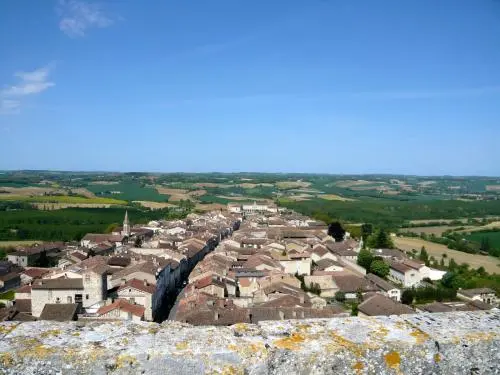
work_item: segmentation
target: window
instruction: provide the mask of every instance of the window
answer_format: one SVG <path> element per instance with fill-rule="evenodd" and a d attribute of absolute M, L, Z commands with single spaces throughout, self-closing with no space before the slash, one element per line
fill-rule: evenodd
<path fill-rule="evenodd" d="M 86 300 L 90 299 L 89 298 L 89 295 L 87 293 L 86 295 Z"/>
<path fill-rule="evenodd" d="M 56 299 L 56 303 L 60 303 L 60 299 L 58 296 Z"/>
<path fill-rule="evenodd" d="M 87 274 L 85 276 L 85 281 L 90 281 L 90 276 L 91 275 Z"/>
<path fill-rule="evenodd" d="M 71 296 L 67 296 L 67 303 L 71 304 L 72 302 L 72 297 Z"/>

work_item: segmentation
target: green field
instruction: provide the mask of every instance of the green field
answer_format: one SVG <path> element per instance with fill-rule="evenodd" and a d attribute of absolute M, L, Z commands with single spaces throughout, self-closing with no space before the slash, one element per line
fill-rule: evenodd
<path fill-rule="evenodd" d="M 115 205 L 124 205 L 128 203 L 123 200 L 116 199 L 110 198 L 103 198 L 99 197 L 95 198 L 88 198 L 77 196 L 68 196 L 64 195 L 56 196 L 27 196 L 5 195 L 7 196 L 0 195 L 0 201 L 14 201 L 36 203 L 54 203 L 77 204 L 92 204 Z"/>
<path fill-rule="evenodd" d="M 481 242 L 483 238 L 487 238 L 488 239 L 490 244 L 493 248 L 500 249 L 500 231 L 490 231 L 486 232 L 479 232 L 471 233 L 470 235 L 466 236 L 466 239 L 479 243 L 481 243 Z"/>
<path fill-rule="evenodd" d="M 168 195 L 159 194 L 155 188 L 142 185 L 136 182 L 123 182 L 118 184 L 106 185 L 95 185 L 89 184 L 86 188 L 90 191 L 99 196 L 129 201 L 143 201 L 166 202 L 168 201 Z M 119 194 L 111 194 L 110 191 L 119 191 Z"/>

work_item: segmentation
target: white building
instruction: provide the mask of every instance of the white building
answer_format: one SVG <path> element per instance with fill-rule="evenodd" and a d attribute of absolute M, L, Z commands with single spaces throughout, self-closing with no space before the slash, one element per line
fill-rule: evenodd
<path fill-rule="evenodd" d="M 457 297 L 464 300 L 469 301 L 481 301 L 488 304 L 493 306 L 497 306 L 498 301 L 496 296 L 495 291 L 489 288 L 477 288 L 473 289 L 461 289 L 457 291 Z"/>

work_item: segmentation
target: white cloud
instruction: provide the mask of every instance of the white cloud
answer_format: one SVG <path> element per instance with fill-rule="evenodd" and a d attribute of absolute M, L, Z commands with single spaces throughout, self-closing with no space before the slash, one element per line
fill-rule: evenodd
<path fill-rule="evenodd" d="M 48 87 L 54 86 L 54 83 L 48 80 L 48 76 L 50 72 L 50 67 L 44 67 L 31 72 L 19 72 L 15 73 L 16 77 L 20 78 L 20 82 L 3 90 L 2 93 L 3 96 L 21 96 L 35 94 L 45 91 Z"/>
<path fill-rule="evenodd" d="M 93 28 L 104 28 L 113 24 L 113 20 L 105 15 L 98 4 L 75 0 L 59 0 L 58 12 L 61 18 L 59 24 L 60 30 L 71 37 L 83 37 L 88 29 Z"/>
<path fill-rule="evenodd" d="M 50 65 L 30 72 L 18 72 L 13 76 L 17 77 L 19 82 L 13 85 L 7 87 L 0 91 L 0 114 L 11 114 L 20 112 L 21 100 L 20 98 L 31 95 L 38 94 L 55 85 L 56 84 L 48 80 L 51 69 Z"/>

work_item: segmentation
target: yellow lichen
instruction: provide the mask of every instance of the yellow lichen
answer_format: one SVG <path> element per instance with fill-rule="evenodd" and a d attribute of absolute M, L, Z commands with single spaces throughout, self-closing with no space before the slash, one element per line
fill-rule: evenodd
<path fill-rule="evenodd" d="M 80 337 L 80 332 L 74 332 L 70 335 L 78 337 L 79 335 Z"/>
<path fill-rule="evenodd" d="M 175 346 L 177 350 L 185 350 L 187 349 L 189 345 L 188 342 L 182 341 L 184 342 L 177 342 Z"/>
<path fill-rule="evenodd" d="M 224 366 L 221 373 L 223 375 L 243 375 L 244 373 L 243 369 L 240 369 L 235 367 L 231 365 Z"/>
<path fill-rule="evenodd" d="M 295 350 L 299 348 L 301 343 L 305 341 L 305 337 L 301 334 L 297 333 L 293 333 L 290 337 L 282 338 L 284 339 L 275 340 L 274 343 L 277 347 L 284 349 Z"/>
<path fill-rule="evenodd" d="M 410 334 L 411 336 L 415 338 L 417 344 L 422 344 L 429 339 L 429 335 L 426 333 L 418 329 L 414 329 Z"/>
<path fill-rule="evenodd" d="M 326 346 L 328 349 L 334 351 L 341 349 L 345 349 L 352 352 L 358 357 L 362 355 L 364 350 L 363 346 L 355 343 L 345 338 L 334 332 L 331 332 L 330 335 L 333 339 L 333 343 Z"/>
<path fill-rule="evenodd" d="M 125 355 L 119 355 L 116 361 L 116 367 L 119 368 L 129 367 L 136 363 L 137 361 L 138 360 L 134 357 L 130 355 L 125 354 Z"/>
<path fill-rule="evenodd" d="M 395 351 L 391 351 L 393 352 L 390 352 L 384 356 L 385 362 L 387 366 L 387 367 L 394 368 L 398 368 L 400 364 L 401 360 L 399 353 Z"/>
<path fill-rule="evenodd" d="M 14 360 L 11 354 L 9 353 L 1 353 L 0 356 L 0 363 L 4 368 L 12 366 L 14 362 Z"/>
<path fill-rule="evenodd" d="M 18 325 L 19 324 L 12 324 L 8 325 L 0 325 L 0 334 L 5 335 L 6 335 L 13 331 Z"/>
<path fill-rule="evenodd" d="M 40 335 L 40 337 L 44 338 L 61 335 L 61 330 L 55 329 L 54 330 L 50 330 L 42 332 Z"/>
<path fill-rule="evenodd" d="M 148 329 L 148 333 L 153 334 L 157 334 L 159 332 L 159 328 L 155 326 L 156 327 L 151 327 Z"/>
<path fill-rule="evenodd" d="M 364 368 L 364 364 L 361 362 L 359 361 L 355 363 L 352 367 L 352 369 L 356 371 L 357 375 L 358 373 L 359 375 Z"/>
<path fill-rule="evenodd" d="M 247 324 L 243 323 L 238 323 L 234 325 L 234 329 L 239 332 L 247 332 L 249 330 Z"/>
<path fill-rule="evenodd" d="M 437 354 L 434 354 L 434 362 L 439 363 L 441 361 L 441 357 L 439 353 L 435 353 Z"/>
<path fill-rule="evenodd" d="M 227 348 L 230 350 L 235 351 L 239 348 L 234 344 L 229 344 Z"/>
<path fill-rule="evenodd" d="M 465 339 L 471 341 L 492 341 L 496 336 L 497 338 L 497 334 L 493 332 L 473 332 L 475 333 L 470 333 L 466 335 L 465 334 Z"/>

